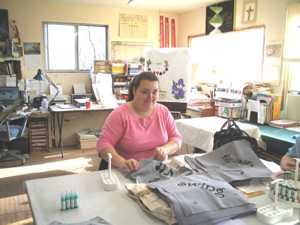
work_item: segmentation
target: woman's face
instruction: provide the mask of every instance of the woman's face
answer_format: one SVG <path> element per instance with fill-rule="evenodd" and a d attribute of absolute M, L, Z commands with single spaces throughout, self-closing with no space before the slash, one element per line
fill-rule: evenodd
<path fill-rule="evenodd" d="M 133 100 L 139 110 L 144 111 L 150 110 L 153 106 L 158 98 L 159 93 L 158 82 L 159 81 L 156 81 L 142 80 L 139 85 L 137 89 L 134 90 L 133 95 L 134 93 L 134 98 Z"/>

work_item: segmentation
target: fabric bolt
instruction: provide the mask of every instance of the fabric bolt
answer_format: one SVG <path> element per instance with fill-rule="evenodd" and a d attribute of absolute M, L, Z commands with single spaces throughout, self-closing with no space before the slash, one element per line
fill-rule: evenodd
<path fill-rule="evenodd" d="M 181 176 L 167 180 L 150 183 L 148 186 L 158 191 L 168 202 L 171 207 L 179 225 L 205 225 L 216 224 L 225 220 L 228 220 L 239 216 L 246 215 L 256 212 L 256 208 L 255 204 L 249 203 L 241 193 L 235 189 L 229 184 L 225 182 L 212 179 L 203 175 L 194 174 L 187 176 Z"/>
<path fill-rule="evenodd" d="M 190 174 L 193 172 L 188 169 L 183 167 L 179 168 L 172 168 L 168 166 L 161 161 L 149 159 L 150 160 L 142 160 L 139 162 L 140 166 L 138 170 L 130 173 L 128 175 L 129 178 L 135 181 L 137 181 L 143 183 L 147 183 L 159 180 L 167 179 L 173 177 L 175 177 L 181 175 L 185 175 Z"/>
<path fill-rule="evenodd" d="M 300 158 L 300 137 L 299 135 L 296 139 L 296 144 L 290 148 L 289 149 L 287 154 L 291 157 L 296 158 Z"/>
<path fill-rule="evenodd" d="M 180 147 L 181 141 L 181 136 L 176 127 L 175 122 L 169 110 L 163 105 L 156 103 L 152 112 L 151 115 L 145 118 L 140 118 L 131 110 L 127 104 L 123 104 L 111 112 L 106 120 L 96 147 L 98 152 L 100 152 L 106 148 L 115 148 L 120 155 L 126 159 L 133 158 L 137 160 L 148 159 L 154 157 L 154 148 L 165 144 L 169 141 L 175 141 Z"/>
<path fill-rule="evenodd" d="M 148 188 L 146 184 L 125 184 L 125 186 L 129 194 L 129 196 L 139 203 L 140 207 L 147 213 L 165 222 L 170 225 L 175 224 L 176 220 L 169 205 L 168 206 L 167 202 L 151 189 Z"/>
<path fill-rule="evenodd" d="M 260 160 L 254 152 L 251 147 L 248 141 L 244 140 L 237 141 L 233 141 L 222 146 L 210 153 L 200 156 L 193 158 L 186 157 L 185 160 L 196 172 L 200 173 L 204 173 L 208 176 L 219 180 L 223 180 L 230 183 L 236 181 L 240 181 L 255 178 L 267 178 L 271 177 L 272 173 Z"/>

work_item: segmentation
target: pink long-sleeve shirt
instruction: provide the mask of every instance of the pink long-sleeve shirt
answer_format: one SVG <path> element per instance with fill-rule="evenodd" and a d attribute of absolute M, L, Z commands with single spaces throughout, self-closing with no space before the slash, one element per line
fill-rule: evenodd
<path fill-rule="evenodd" d="M 176 127 L 174 119 L 168 109 L 163 105 L 156 103 L 153 111 L 149 117 L 144 118 L 140 118 L 129 108 L 128 104 L 123 104 L 111 112 L 107 118 L 102 129 L 100 138 L 97 143 L 97 151 L 99 152 L 106 148 L 115 148 L 118 153 L 126 159 L 132 158 L 138 160 L 150 158 L 154 156 L 154 148 L 165 144 L 169 141 L 175 141 L 180 147 L 181 141 L 181 136 Z"/>

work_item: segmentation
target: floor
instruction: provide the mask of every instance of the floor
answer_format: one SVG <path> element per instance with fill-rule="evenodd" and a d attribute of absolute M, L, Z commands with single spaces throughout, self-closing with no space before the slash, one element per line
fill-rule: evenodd
<path fill-rule="evenodd" d="M 0 225 L 34 225 L 30 208 L 24 186 L 24 181 L 31 179 L 35 179 L 45 177 L 71 174 L 97 170 L 100 160 L 97 155 L 95 149 L 82 150 L 78 149 L 66 149 L 63 160 L 57 149 L 52 149 L 48 152 L 44 151 L 35 151 L 30 154 L 30 158 L 25 165 L 20 166 L 20 162 L 14 161 L 4 162 L 0 162 Z"/>

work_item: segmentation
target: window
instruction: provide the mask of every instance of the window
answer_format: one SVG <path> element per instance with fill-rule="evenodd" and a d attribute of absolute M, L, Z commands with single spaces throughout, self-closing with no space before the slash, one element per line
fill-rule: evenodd
<path fill-rule="evenodd" d="M 46 67 L 48 71 L 65 71 L 72 72 L 85 71 L 91 69 L 95 60 L 103 60 L 107 59 L 108 39 L 107 41 L 108 26 L 94 25 L 61 24 L 54 23 L 45 23 L 44 26 L 45 51 L 46 61 Z"/>

